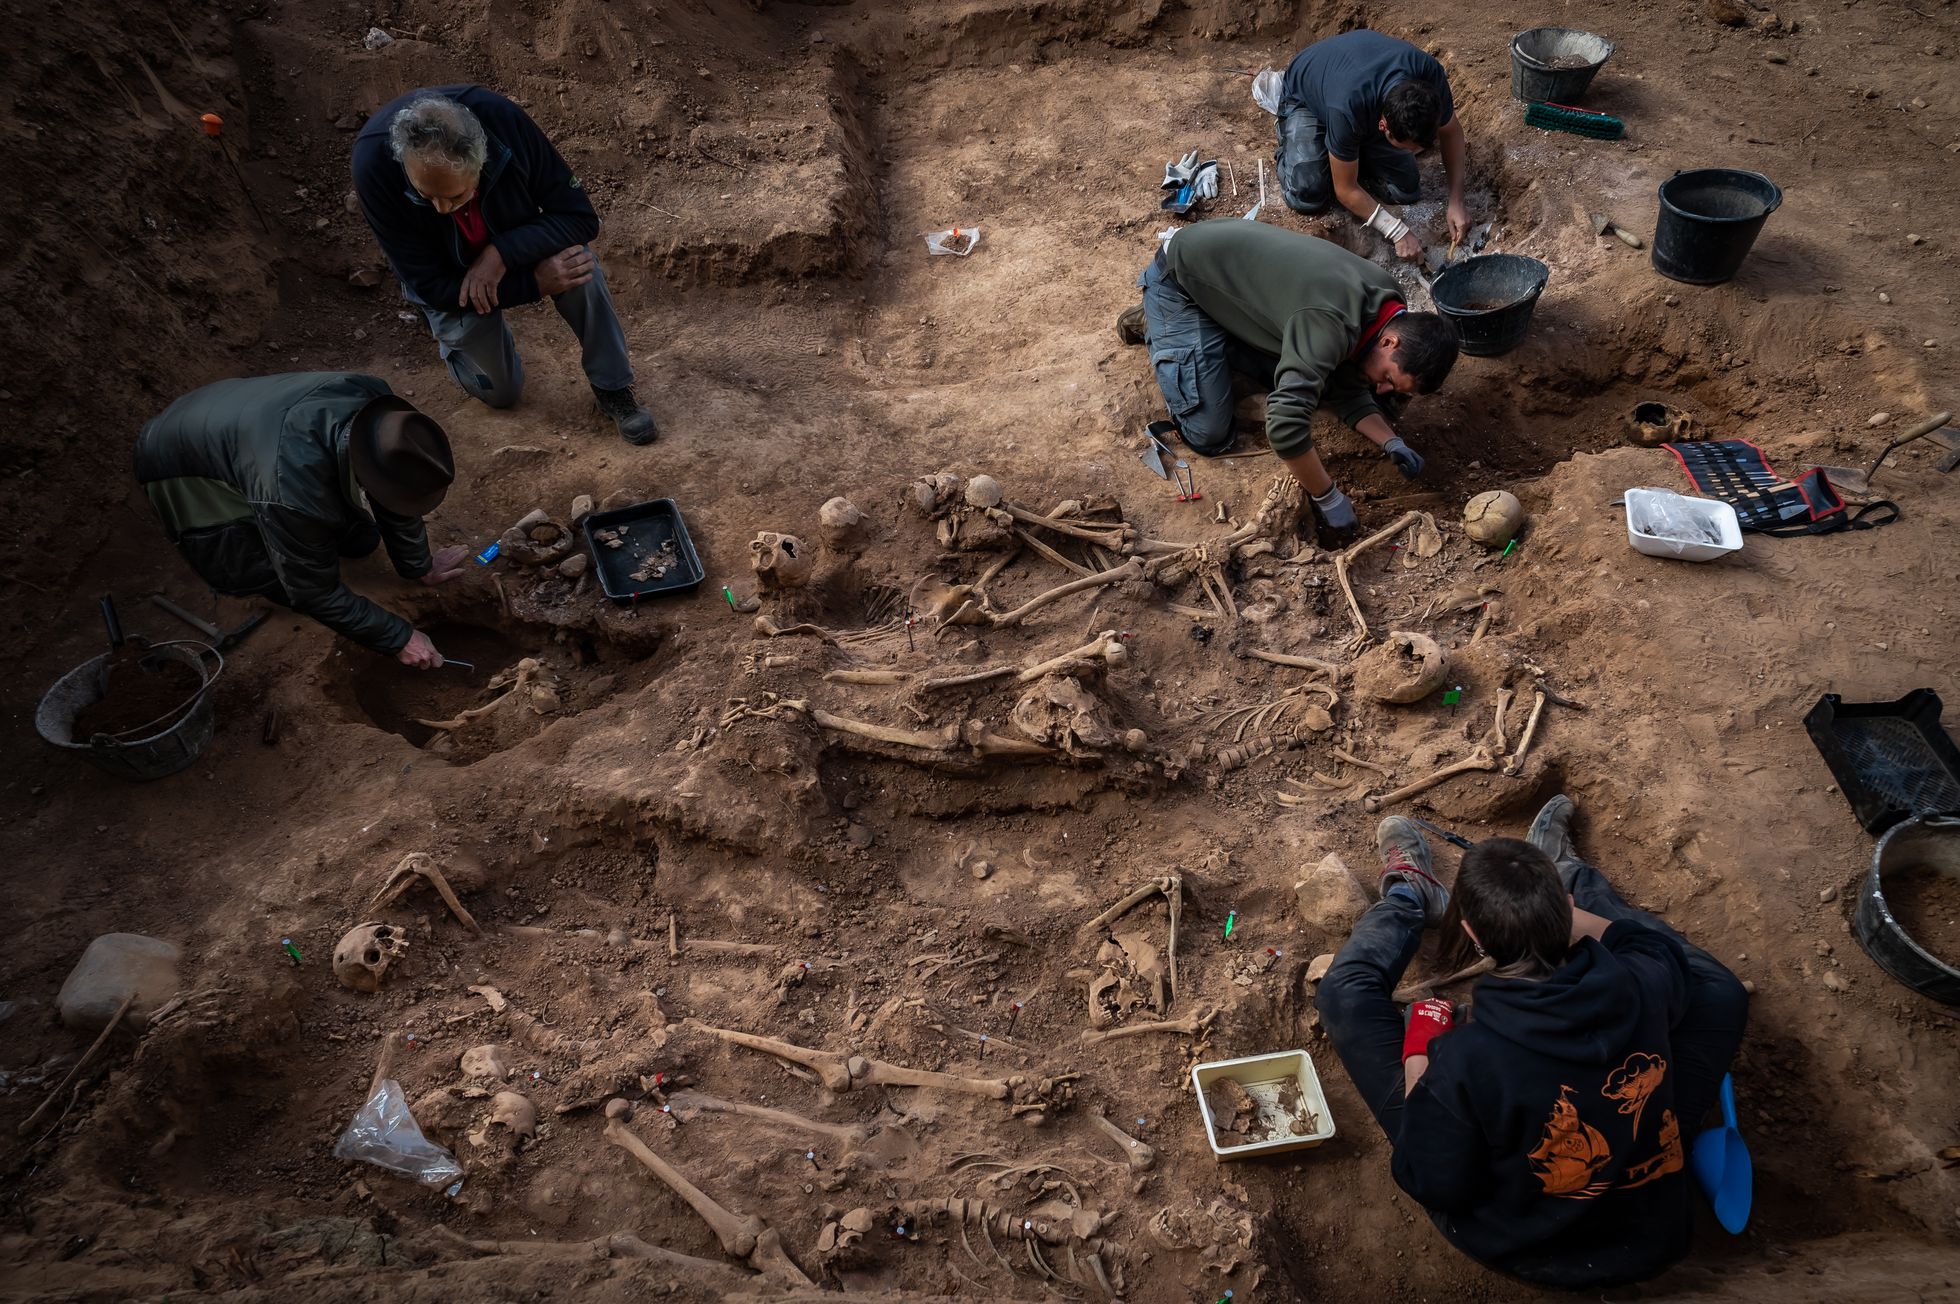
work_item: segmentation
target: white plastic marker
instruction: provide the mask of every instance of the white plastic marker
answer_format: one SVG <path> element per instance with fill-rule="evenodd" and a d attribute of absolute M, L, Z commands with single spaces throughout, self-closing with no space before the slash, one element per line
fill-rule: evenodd
<path fill-rule="evenodd" d="M 1258 185 L 1259 197 L 1253 206 L 1244 216 L 1244 220 L 1256 221 L 1265 201 L 1265 193 L 1266 189 L 1264 173 L 1264 161 L 1262 156 L 1258 161 Z"/>

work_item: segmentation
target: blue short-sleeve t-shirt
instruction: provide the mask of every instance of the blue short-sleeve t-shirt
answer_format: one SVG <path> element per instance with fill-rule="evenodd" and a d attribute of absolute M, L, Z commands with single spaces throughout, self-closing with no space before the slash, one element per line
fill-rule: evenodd
<path fill-rule="evenodd" d="M 1301 51 L 1291 63 L 1283 80 L 1280 115 L 1305 107 L 1324 124 L 1328 154 L 1344 161 L 1357 161 L 1364 143 L 1378 136 L 1384 96 L 1394 85 L 1410 77 L 1432 84 L 1442 100 L 1441 124 L 1453 119 L 1453 102 L 1446 74 L 1438 61 L 1405 41 L 1363 28 L 1322 40 Z"/>

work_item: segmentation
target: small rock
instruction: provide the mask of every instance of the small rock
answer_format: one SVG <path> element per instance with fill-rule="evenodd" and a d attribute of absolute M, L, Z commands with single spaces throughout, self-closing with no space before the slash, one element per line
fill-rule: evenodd
<path fill-rule="evenodd" d="M 994 870 L 992 863 L 984 859 L 976 859 L 968 863 L 967 869 L 971 877 L 977 880 L 984 880 L 990 877 Z"/>
<path fill-rule="evenodd" d="M 1324 953 L 1314 957 L 1306 970 L 1306 977 L 1307 981 L 1316 983 L 1322 980 L 1333 964 L 1335 957 L 1333 953 Z"/>
<path fill-rule="evenodd" d="M 334 121 L 333 125 L 337 130 L 348 131 L 355 131 L 360 129 L 364 121 L 359 115 L 350 112 L 342 115 Z"/>
<path fill-rule="evenodd" d="M 55 1002 L 63 1025 L 79 1031 L 96 1032 L 107 1026 L 126 997 L 135 996 L 124 1021 L 131 1027 L 140 1027 L 151 1013 L 175 995 L 179 985 L 177 965 L 182 953 L 176 944 L 136 934 L 113 933 L 95 937 L 65 980 Z"/>
<path fill-rule="evenodd" d="M 1838 898 L 1839 890 L 1836 886 L 1830 886 L 1820 890 L 1819 897 L 1820 902 L 1827 903 L 1833 902 Z"/>
<path fill-rule="evenodd" d="M 696 72 L 698 77 L 702 79 L 710 79 L 713 75 L 711 70 L 705 68 L 697 68 Z"/>
<path fill-rule="evenodd" d="M 572 500 L 570 516 L 573 522 L 577 522 L 584 517 L 592 514 L 595 509 L 594 499 L 590 495 L 582 494 L 577 496 Z"/>
<path fill-rule="evenodd" d="M 365 341 L 368 337 L 368 333 L 365 329 L 357 327 L 352 332 L 352 337 L 356 342 Z"/>
<path fill-rule="evenodd" d="M 1667 294 L 1663 301 L 1668 308 L 1678 307 L 1681 302 L 1679 296 L 1672 294 Z"/>
<path fill-rule="evenodd" d="M 1916 233 L 1908 233 L 1906 238 L 1907 245 L 1916 246 L 1924 242 L 1922 236 Z"/>
<path fill-rule="evenodd" d="M 586 553 L 578 552 L 566 558 L 557 565 L 557 572 L 566 579 L 576 580 L 585 574 L 590 564 L 590 558 Z"/>
<path fill-rule="evenodd" d="M 1300 915 L 1309 924 L 1328 934 L 1345 935 L 1368 904 L 1368 899 L 1349 869 L 1337 854 L 1328 854 L 1294 888 Z"/>
<path fill-rule="evenodd" d="M 1928 107 L 1927 101 L 1920 97 L 1914 97 L 1910 102 L 1911 106 L 1917 109 L 1924 109 Z"/>
<path fill-rule="evenodd" d="M 1937 341 L 1932 339 L 1927 339 L 1922 342 L 1924 348 L 1930 349 L 1937 347 Z"/>
<path fill-rule="evenodd" d="M 600 512 L 609 512 L 647 501 L 650 495 L 645 491 L 635 488 L 623 488 L 613 491 L 600 501 L 599 508 Z"/>
<path fill-rule="evenodd" d="M 1765 55 L 1766 62 L 1777 65 L 1783 65 L 1788 63 L 1788 57 L 1780 52 L 1773 52 Z"/>
<path fill-rule="evenodd" d="M 1822 976 L 1822 984 L 1830 991 L 1841 993 L 1848 990 L 1848 982 L 1834 970 L 1828 970 Z"/>
<path fill-rule="evenodd" d="M 1749 12 L 1736 0 L 1706 0 L 1705 8 L 1708 16 L 1711 20 L 1723 26 L 1736 27 L 1744 25 L 1750 17 Z"/>
<path fill-rule="evenodd" d="M 1755 985 L 1751 980 L 1744 979 L 1741 984 L 1746 993 L 1753 996 L 1757 990 Z"/>
<path fill-rule="evenodd" d="M 1891 418 L 1891 413 L 1883 411 L 1872 414 L 1868 419 L 1867 423 L 1869 427 L 1875 428 L 1886 424 Z"/>
<path fill-rule="evenodd" d="M 1820 957 L 1827 957 L 1831 955 L 1833 949 L 1831 944 L 1820 939 L 1814 943 L 1814 951 Z"/>
<path fill-rule="evenodd" d="M 1884 305 L 1889 305 L 1892 301 L 1891 296 L 1887 293 L 1882 291 L 1877 294 L 1877 298 L 1880 303 Z"/>
<path fill-rule="evenodd" d="M 389 33 L 378 27 L 371 26 L 364 37 L 363 44 L 365 48 L 371 51 L 383 48 L 393 43 L 394 39 Z"/>
<path fill-rule="evenodd" d="M 874 842 L 874 833 L 867 827 L 853 823 L 848 826 L 846 832 L 846 839 L 853 846 L 859 849 L 868 849 Z"/>

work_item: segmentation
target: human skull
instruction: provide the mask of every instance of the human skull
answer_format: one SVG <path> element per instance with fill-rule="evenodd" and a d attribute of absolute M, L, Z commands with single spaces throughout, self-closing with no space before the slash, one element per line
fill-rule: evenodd
<path fill-rule="evenodd" d="M 1401 704 L 1414 703 L 1443 685 L 1449 666 L 1447 653 L 1436 641 L 1420 633 L 1392 632 L 1380 644 L 1356 660 L 1353 685 L 1364 695 L 1380 702 Z"/>
<path fill-rule="evenodd" d="M 967 504 L 972 507 L 985 510 L 998 506 L 1003 498 L 1003 491 L 997 480 L 988 475 L 981 474 L 972 478 L 965 486 L 964 497 Z"/>
<path fill-rule="evenodd" d="M 536 1134 L 536 1108 L 528 1098 L 517 1092 L 501 1091 L 492 1098 L 492 1109 L 488 1124 L 491 1129 L 501 1125 L 515 1137 L 530 1137 Z"/>
<path fill-rule="evenodd" d="M 944 515 L 961 495 L 964 485 L 963 478 L 952 472 L 943 470 L 915 481 L 911 489 L 912 506 L 920 515 L 928 519 L 934 519 Z"/>
<path fill-rule="evenodd" d="M 847 498 L 840 496 L 827 500 L 819 510 L 820 531 L 825 542 L 830 548 L 842 550 L 855 543 L 862 529 L 864 514 Z"/>
<path fill-rule="evenodd" d="M 484 1078 L 501 1081 L 509 1078 L 512 1070 L 502 1047 L 485 1044 L 465 1050 L 460 1060 L 460 1068 L 466 1078 Z"/>
<path fill-rule="evenodd" d="M 407 939 L 400 928 L 380 923 L 364 923 L 350 930 L 337 942 L 332 961 L 333 972 L 345 987 L 370 994 L 379 990 L 389 969 L 409 949 Z"/>
<path fill-rule="evenodd" d="M 1511 541 L 1523 524 L 1523 510 L 1518 498 L 1505 490 L 1491 490 L 1474 495 L 1467 503 L 1464 512 L 1464 527 L 1467 536 L 1484 547 L 1491 549 L 1502 548 Z"/>
<path fill-rule="evenodd" d="M 813 556 L 802 541 L 794 536 L 775 532 L 762 532 L 751 543 L 751 565 L 764 589 L 783 589 L 800 585 L 806 580 L 813 565 Z"/>

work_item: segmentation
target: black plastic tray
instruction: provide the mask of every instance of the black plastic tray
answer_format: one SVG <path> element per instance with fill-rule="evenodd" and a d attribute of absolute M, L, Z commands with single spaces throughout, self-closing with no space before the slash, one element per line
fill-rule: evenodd
<path fill-rule="evenodd" d="M 677 506 L 670 498 L 632 505 L 587 517 L 582 528 L 603 593 L 615 602 L 631 602 L 642 598 L 689 591 L 699 586 L 706 575 Z M 637 581 L 630 578 L 643 559 L 659 549 L 670 537 L 676 541 L 677 564 L 667 575 L 652 581 Z M 597 542 L 593 536 L 596 529 L 617 530 L 627 543 L 623 548 L 610 549 Z"/>
<path fill-rule="evenodd" d="M 1864 828 L 1875 835 L 1914 815 L 1960 811 L 1960 750 L 1939 724 L 1943 704 L 1935 691 L 1921 687 L 1890 703 L 1845 703 L 1837 694 L 1825 694 L 1805 718 L 1805 727 Z"/>

